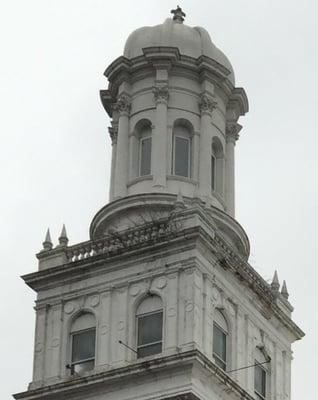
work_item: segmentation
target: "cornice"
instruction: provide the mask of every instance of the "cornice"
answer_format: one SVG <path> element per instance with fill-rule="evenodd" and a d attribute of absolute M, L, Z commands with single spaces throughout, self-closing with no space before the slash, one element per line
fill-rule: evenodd
<path fill-rule="evenodd" d="M 127 366 L 116 368 L 106 371 L 88 374 L 82 377 L 70 377 L 59 383 L 53 384 L 24 392 L 14 394 L 15 400 L 48 400 L 53 398 L 57 400 L 71 397 L 79 393 L 83 394 L 92 393 L 95 389 L 98 393 L 105 388 L 114 385 L 119 382 L 124 383 L 127 379 L 131 380 L 142 375 L 151 377 L 154 374 L 159 374 L 161 371 L 166 373 L 170 371 L 191 368 L 195 365 L 201 368 L 214 380 L 219 384 L 225 385 L 229 390 L 233 391 L 238 398 L 249 400 L 255 400 L 243 387 L 198 350 L 191 350 L 167 356 L 154 357 L 151 359 L 142 361 L 136 361 Z M 168 395 L 161 397 L 163 400 L 174 399 L 184 399 L 191 400 L 198 399 L 193 389 L 186 393 L 182 393 L 177 397 Z"/>
<path fill-rule="evenodd" d="M 194 248 L 198 239 L 202 238 L 216 257 L 219 265 L 226 270 L 230 271 L 245 285 L 256 294 L 269 312 L 268 317 L 275 316 L 294 335 L 295 339 L 301 339 L 305 334 L 278 305 L 277 299 L 272 292 L 270 286 L 249 264 L 245 258 L 246 254 L 242 254 L 229 243 L 222 233 L 231 228 L 234 235 L 236 229 L 236 238 L 240 238 L 244 231 L 240 232 L 240 227 L 237 223 L 224 213 L 211 207 L 207 209 L 201 201 L 196 202 L 186 199 L 185 208 L 180 211 L 171 209 L 173 218 L 169 216 L 94 240 L 89 241 L 65 248 L 65 264 L 60 265 L 24 276 L 23 278 L 29 286 L 39 289 L 57 282 L 62 282 L 66 279 L 78 277 L 88 270 L 90 274 L 98 274 L 100 269 L 106 262 L 112 264 L 116 269 L 116 262 L 134 259 L 150 252 L 155 257 L 158 251 L 172 252 L 178 250 L 182 251 L 183 247 Z M 158 198 L 166 202 L 168 197 L 176 198 L 174 196 L 160 195 L 156 196 L 152 194 L 153 198 L 158 202 Z M 108 206 L 117 208 L 123 201 L 127 207 L 127 199 L 122 199 Z M 50 257 L 57 249 L 40 254 L 41 258 Z M 130 199 L 132 207 L 140 196 L 135 196 Z M 220 230 L 220 222 L 224 228 Z M 186 243 L 183 239 L 187 237 Z"/>
<path fill-rule="evenodd" d="M 141 80 L 144 76 L 138 71 L 147 71 L 149 75 L 151 70 L 161 69 L 168 69 L 170 74 L 176 73 L 189 74 L 193 77 L 201 81 L 205 79 L 212 82 L 220 87 L 230 96 L 234 88 L 233 84 L 229 80 L 230 71 L 216 61 L 206 56 L 200 56 L 198 59 L 180 54 L 178 48 L 174 47 L 148 47 L 143 49 L 143 55 L 132 59 L 128 59 L 123 56 L 118 58 L 108 66 L 104 74 L 109 80 L 109 90 L 112 98 L 116 98 L 119 85 L 125 80 L 130 81 L 134 81 L 139 74 Z"/>

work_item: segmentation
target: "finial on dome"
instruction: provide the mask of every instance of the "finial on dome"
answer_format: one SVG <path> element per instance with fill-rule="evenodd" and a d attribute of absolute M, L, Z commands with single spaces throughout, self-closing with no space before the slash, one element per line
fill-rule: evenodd
<path fill-rule="evenodd" d="M 183 23 L 184 19 L 184 18 L 186 15 L 182 10 L 180 6 L 178 5 L 176 9 L 172 10 L 171 9 L 171 13 L 175 16 L 173 16 L 173 20 L 178 23 Z"/>

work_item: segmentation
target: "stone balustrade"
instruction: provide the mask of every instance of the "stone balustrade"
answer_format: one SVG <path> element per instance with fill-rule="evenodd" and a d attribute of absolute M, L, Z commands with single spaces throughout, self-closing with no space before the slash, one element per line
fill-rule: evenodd
<path fill-rule="evenodd" d="M 165 219 L 129 229 L 122 232 L 109 232 L 108 235 L 98 240 L 84 242 L 73 246 L 67 247 L 66 254 L 68 262 L 73 262 L 102 254 L 106 255 L 110 254 L 119 253 L 124 250 L 141 245 L 153 243 L 169 239 L 176 233 L 177 228 L 175 222 L 170 219 Z"/>

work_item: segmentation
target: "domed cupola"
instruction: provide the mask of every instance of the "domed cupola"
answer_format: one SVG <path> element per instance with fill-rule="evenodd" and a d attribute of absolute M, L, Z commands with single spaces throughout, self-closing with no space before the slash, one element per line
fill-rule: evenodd
<path fill-rule="evenodd" d="M 180 54 L 196 59 L 202 56 L 205 56 L 216 61 L 221 66 L 225 67 L 229 72 L 227 77 L 233 85 L 235 84 L 233 68 L 224 53 L 217 48 L 212 42 L 209 34 L 203 27 L 190 27 L 183 23 L 183 19 L 176 13 L 173 19 L 167 18 L 163 24 L 158 25 L 151 27 L 143 27 L 138 29 L 131 33 L 126 42 L 124 50 L 124 57 L 131 59 L 143 55 L 143 49 L 149 47 L 173 47 L 178 48 Z"/>
<path fill-rule="evenodd" d="M 190 27 L 183 23 L 185 15 L 178 6 L 172 13 L 174 18 L 168 18 L 163 24 L 135 30 L 128 38 L 124 50 L 124 55 L 118 58 L 106 69 L 105 74 L 109 82 L 108 90 L 101 90 L 101 101 L 111 119 L 112 157 L 110 195 L 110 204 L 106 206 L 107 212 L 121 204 L 121 211 L 134 208 L 136 199 L 143 204 L 171 203 L 175 201 L 177 195 L 182 196 L 186 202 L 198 199 L 208 206 L 234 217 L 234 148 L 241 126 L 236 121 L 248 111 L 248 102 L 244 89 L 235 87 L 233 68 L 225 55 L 213 44 L 207 31 L 200 27 Z M 101 218 L 109 219 L 103 211 L 94 218 L 91 229 L 92 236 L 105 233 L 101 226 Z"/>

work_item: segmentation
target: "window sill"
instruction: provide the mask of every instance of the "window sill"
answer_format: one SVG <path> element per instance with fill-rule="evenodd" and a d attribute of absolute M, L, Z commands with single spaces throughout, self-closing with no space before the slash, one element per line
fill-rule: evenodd
<path fill-rule="evenodd" d="M 128 182 L 127 187 L 129 187 L 139 182 L 146 180 L 153 180 L 153 175 L 146 175 L 142 176 L 139 176 L 135 178 L 134 178 L 130 181 Z"/>
<path fill-rule="evenodd" d="M 178 175 L 167 175 L 167 180 L 177 180 L 182 182 L 189 183 L 195 185 L 197 185 L 197 181 L 191 178 L 185 177 Z"/>

